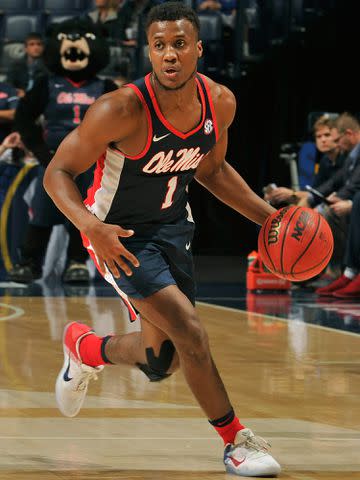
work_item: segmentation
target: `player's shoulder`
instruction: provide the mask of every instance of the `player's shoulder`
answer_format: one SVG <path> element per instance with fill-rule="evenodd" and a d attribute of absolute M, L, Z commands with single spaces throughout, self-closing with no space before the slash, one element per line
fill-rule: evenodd
<path fill-rule="evenodd" d="M 99 115 L 111 116 L 115 119 L 120 119 L 124 120 L 128 118 L 135 118 L 142 113 L 143 106 L 139 98 L 133 90 L 123 85 L 122 87 L 104 94 L 98 98 L 92 106 L 92 110 L 96 110 Z"/>
<path fill-rule="evenodd" d="M 214 105 L 215 111 L 218 121 L 223 123 L 224 125 L 229 126 L 231 123 L 234 117 L 236 109 L 236 99 L 234 94 L 229 88 L 222 84 L 216 82 L 207 76 L 203 76 L 209 87 L 210 94 Z"/>

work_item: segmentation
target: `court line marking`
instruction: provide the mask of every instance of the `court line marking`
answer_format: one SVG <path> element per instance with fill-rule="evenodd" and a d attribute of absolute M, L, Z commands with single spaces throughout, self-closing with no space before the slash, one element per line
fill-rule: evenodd
<path fill-rule="evenodd" d="M 145 437 L 141 436 L 135 437 L 113 436 L 102 437 L 96 436 L 20 436 L 0 436 L 0 439 L 9 440 L 96 440 L 142 440 L 146 441 L 151 440 L 178 440 L 185 441 L 192 440 L 199 441 L 210 440 L 219 442 L 219 438 L 214 436 L 208 437 Z M 325 437 L 320 435 L 305 437 L 307 436 L 295 436 L 285 435 L 281 436 L 275 435 L 270 436 L 268 433 L 267 437 L 273 440 L 285 439 L 286 440 L 290 439 L 298 441 L 312 441 L 316 440 L 327 441 L 337 441 L 340 437 L 337 435 Z M 341 438 L 342 441 L 352 442 L 360 438 L 356 434 L 352 437 L 348 438 Z"/>
<path fill-rule="evenodd" d="M 207 302 L 196 301 L 196 305 L 198 304 L 203 306 L 212 307 L 216 309 L 235 312 L 238 313 L 240 312 L 257 316 L 264 318 L 264 317 L 272 320 L 276 320 L 288 323 L 296 321 L 313 328 L 316 328 L 332 332 L 334 333 L 343 334 L 360 338 L 360 335 L 357 333 L 341 330 L 320 325 L 317 325 L 309 323 L 294 319 L 288 319 L 260 313 L 246 310 L 238 309 L 231 307 L 227 307 L 214 304 L 206 303 Z"/>
<path fill-rule="evenodd" d="M 23 315 L 24 315 L 25 311 L 22 308 L 18 307 L 8 304 L 4 303 L 0 303 L 0 307 L 3 307 L 8 309 L 13 310 L 13 313 L 8 315 L 2 316 L 0 314 L 0 321 L 4 321 L 16 318 L 18 318 Z"/>
<path fill-rule="evenodd" d="M 211 440 L 219 442 L 219 437 L 145 437 L 141 436 L 137 437 L 131 437 L 113 436 L 109 437 L 89 436 L 76 437 L 70 436 L 0 436 L 0 439 L 11 440 L 75 440 L 134 440 L 146 440 L 144 441 L 153 440 L 195 440 L 200 441 L 207 440 Z"/>

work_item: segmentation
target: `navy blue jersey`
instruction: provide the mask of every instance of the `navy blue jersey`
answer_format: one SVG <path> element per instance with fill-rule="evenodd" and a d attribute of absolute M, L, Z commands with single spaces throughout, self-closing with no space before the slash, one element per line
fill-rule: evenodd
<path fill-rule="evenodd" d="M 98 160 L 92 187 L 85 202 L 90 211 L 104 222 L 126 226 L 137 224 L 169 224 L 185 218 L 191 218 L 191 212 L 188 203 L 187 186 L 194 177 L 197 166 L 217 142 L 218 132 L 214 108 L 206 78 L 201 75 L 196 76 L 198 94 L 202 107 L 201 119 L 198 125 L 188 133 L 183 133 L 174 128 L 164 117 L 159 108 L 150 80 L 150 73 L 146 77 L 126 86 L 133 89 L 143 104 L 148 119 L 148 133 L 146 145 L 142 152 L 135 157 L 127 156 L 111 144 L 102 157 Z"/>
<path fill-rule="evenodd" d="M 45 139 L 49 148 L 55 150 L 67 134 L 80 124 L 89 106 L 104 93 L 104 81 L 96 77 L 92 80 L 79 83 L 74 83 L 69 79 L 59 76 L 49 76 L 49 98 L 44 112 L 45 122 Z"/>

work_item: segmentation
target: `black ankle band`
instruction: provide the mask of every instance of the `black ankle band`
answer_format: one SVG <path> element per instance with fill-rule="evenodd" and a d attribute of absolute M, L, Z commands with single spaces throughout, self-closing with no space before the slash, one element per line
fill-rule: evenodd
<path fill-rule="evenodd" d="M 214 420 L 209 420 L 209 422 L 212 426 L 217 427 L 223 427 L 228 425 L 234 420 L 235 416 L 235 414 L 233 408 L 231 408 L 231 410 L 224 416 L 218 419 Z"/>
<path fill-rule="evenodd" d="M 112 337 L 113 336 L 110 335 L 103 337 L 101 347 L 101 356 L 105 363 L 109 364 L 113 364 L 114 366 L 114 363 L 110 361 L 106 355 L 105 351 L 105 347 L 107 343 Z"/>

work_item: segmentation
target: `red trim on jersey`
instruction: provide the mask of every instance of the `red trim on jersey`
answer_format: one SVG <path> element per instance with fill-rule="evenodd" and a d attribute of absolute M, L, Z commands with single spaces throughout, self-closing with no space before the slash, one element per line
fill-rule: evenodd
<path fill-rule="evenodd" d="M 124 86 L 131 88 L 136 94 L 139 98 L 145 110 L 147 118 L 148 126 L 148 133 L 147 140 L 146 144 L 144 148 L 139 154 L 135 156 L 131 156 L 126 154 L 119 149 L 115 147 L 109 147 L 113 150 L 119 152 L 127 159 L 133 160 L 137 160 L 141 158 L 146 154 L 150 147 L 152 139 L 152 134 L 153 132 L 151 116 L 149 108 L 141 92 L 136 85 L 132 84 L 128 84 Z"/>
<path fill-rule="evenodd" d="M 71 79 L 67 77 L 65 77 L 68 82 L 69 80 L 69 84 L 70 82 L 74 87 L 79 88 L 84 85 L 87 81 L 88 80 L 79 81 L 81 82 L 76 82 Z"/>
<path fill-rule="evenodd" d="M 159 119 L 165 126 L 169 130 L 174 134 L 180 138 L 185 139 L 189 137 L 195 133 L 200 130 L 204 123 L 205 119 L 206 106 L 204 94 L 203 90 L 200 83 L 196 77 L 195 79 L 200 96 L 202 105 L 202 118 L 199 125 L 190 131 L 186 133 L 181 132 L 171 125 L 166 119 L 162 113 L 160 109 L 153 89 L 150 80 L 150 73 L 145 78 L 145 82 L 148 90 L 156 113 Z"/>
<path fill-rule="evenodd" d="M 125 295 L 116 284 L 115 280 L 112 285 L 115 289 L 121 298 L 128 310 L 129 316 L 131 322 L 136 321 L 137 317 L 136 311 L 128 299 Z M 89 255 L 93 261 L 97 269 L 103 278 L 105 278 L 99 266 L 96 255 L 87 236 L 80 232 L 81 234 L 83 245 L 87 250 Z"/>
<path fill-rule="evenodd" d="M 90 206 L 94 205 L 95 199 L 95 194 L 99 189 L 101 187 L 101 183 L 103 175 L 106 153 L 104 153 L 98 160 L 96 168 L 94 172 L 94 180 L 92 185 L 88 190 L 86 199 L 84 200 L 84 204 Z"/>
<path fill-rule="evenodd" d="M 201 74 L 199 74 L 203 81 L 206 90 L 213 119 L 213 123 L 215 132 L 216 141 L 218 141 L 219 135 L 218 127 L 215 110 L 212 98 L 210 91 L 210 89 L 205 76 Z"/>

